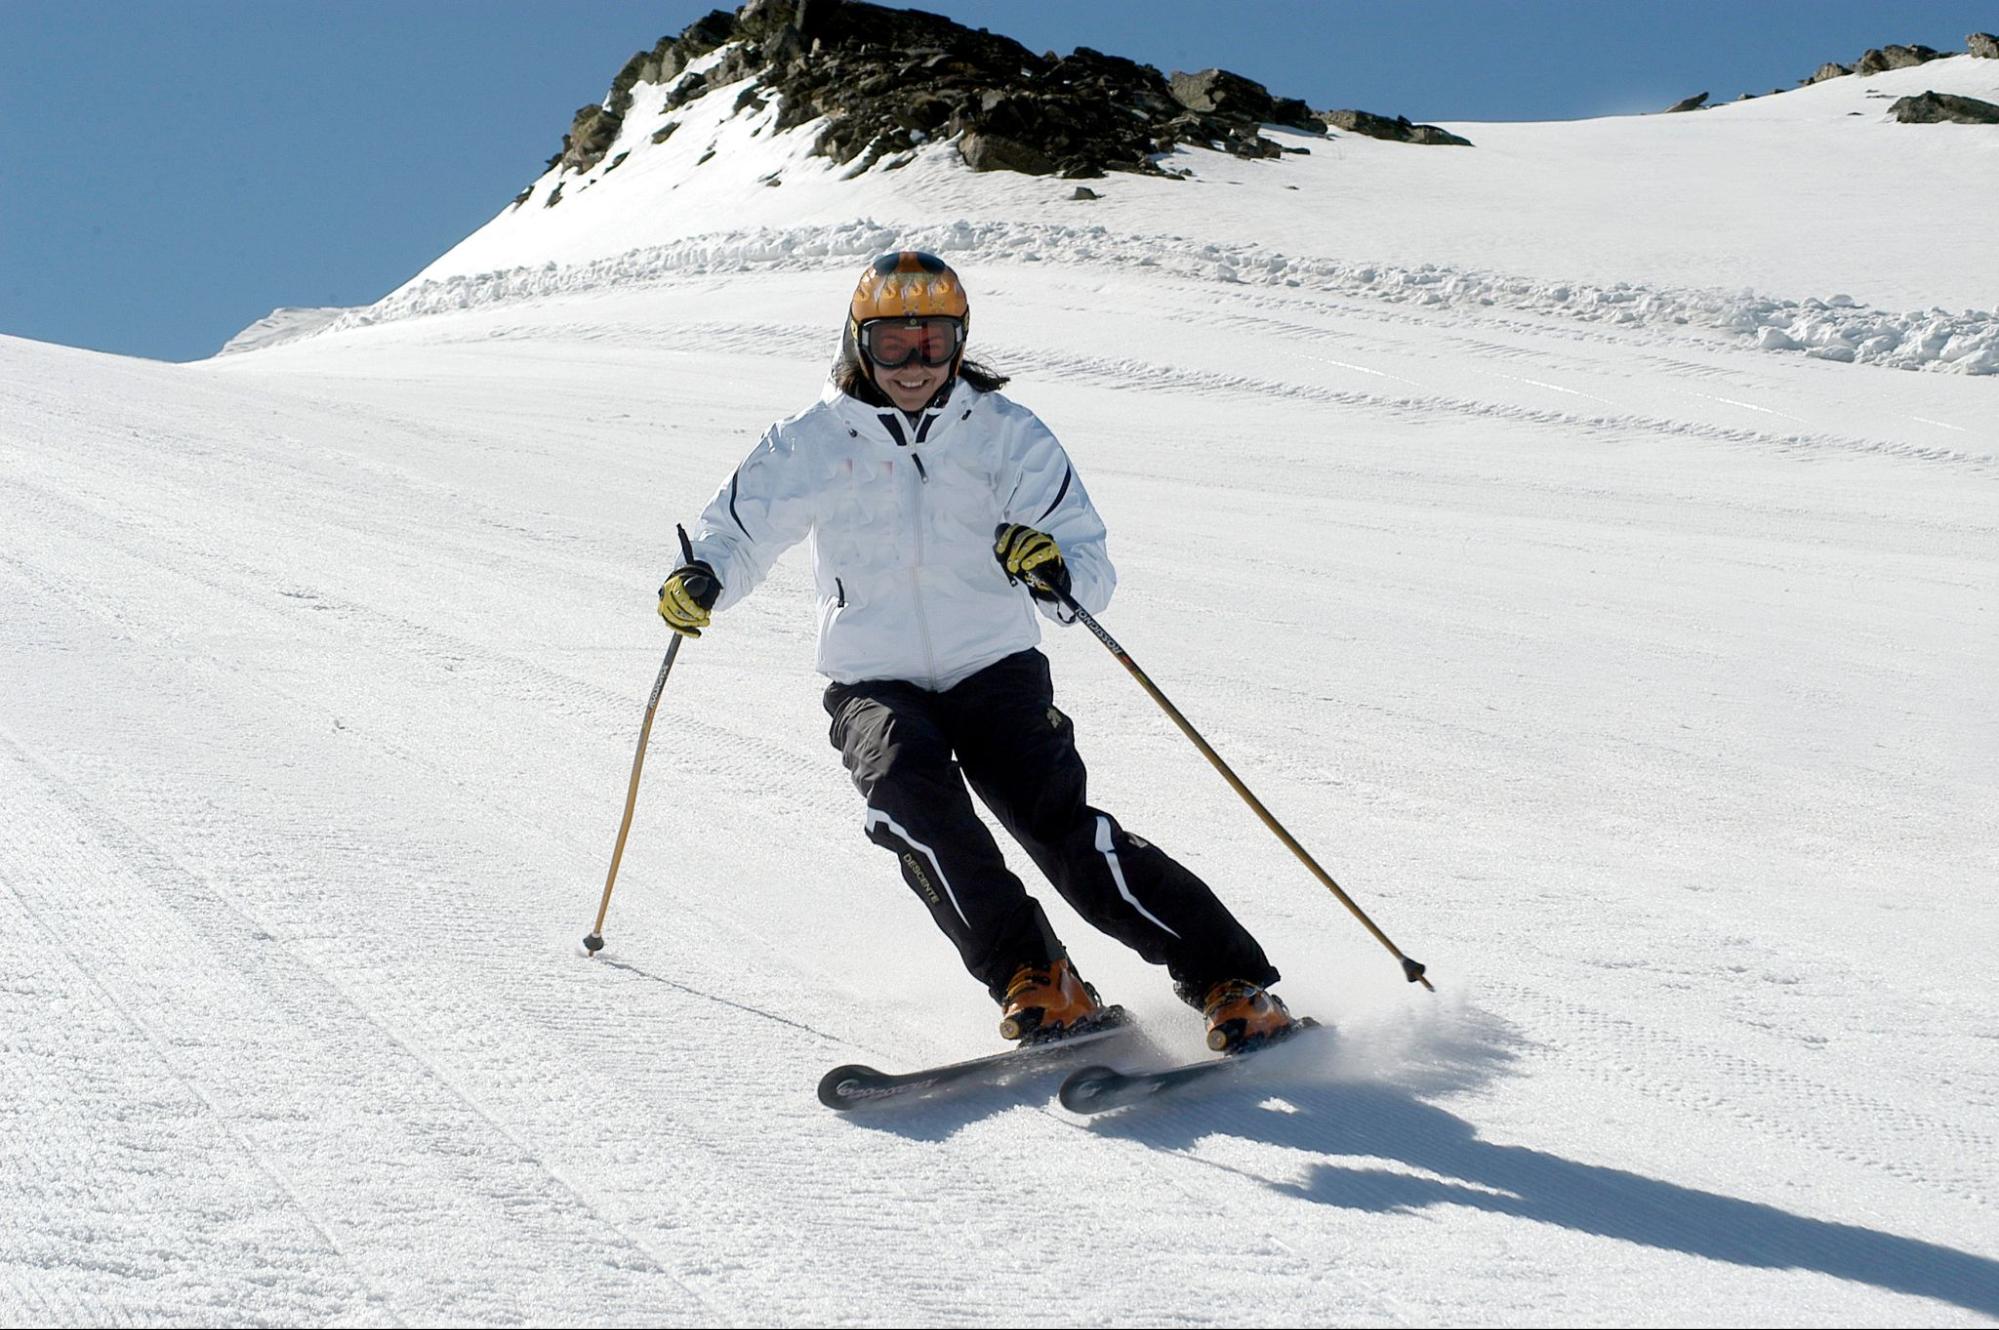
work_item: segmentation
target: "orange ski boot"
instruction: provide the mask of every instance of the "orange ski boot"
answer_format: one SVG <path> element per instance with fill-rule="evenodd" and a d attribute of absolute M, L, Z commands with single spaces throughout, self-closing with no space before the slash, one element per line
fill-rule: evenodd
<path fill-rule="evenodd" d="M 1208 1025 L 1207 1044 L 1212 1051 L 1231 1054 L 1253 1048 L 1291 1034 L 1297 1024 L 1281 999 L 1258 985 L 1242 980 L 1227 980 L 1216 984 L 1208 990 L 1200 1006 Z"/>
<path fill-rule="evenodd" d="M 1080 979 L 1066 958 L 1055 960 L 1049 968 L 1022 967 L 1010 978 L 1003 1004 L 1003 1017 L 999 1029 L 1002 1036 L 1025 1045 L 1057 1038 L 1093 1024 L 1107 1013 L 1094 988 Z"/>

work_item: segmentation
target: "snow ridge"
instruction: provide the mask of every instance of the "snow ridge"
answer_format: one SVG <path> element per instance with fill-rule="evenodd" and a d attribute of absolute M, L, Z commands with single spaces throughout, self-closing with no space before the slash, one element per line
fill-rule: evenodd
<path fill-rule="evenodd" d="M 1861 305 L 1848 296 L 1789 299 L 1738 292 L 1538 279 L 1435 264 L 1411 266 L 1284 253 L 1257 245 L 1232 246 L 1171 235 L 1117 233 L 1105 227 L 966 220 L 931 226 L 899 227 L 863 219 L 833 224 L 720 232 L 626 252 L 614 258 L 574 265 L 547 264 L 423 282 L 319 326 L 301 326 L 293 336 L 356 328 L 423 315 L 701 274 L 742 271 L 820 269 L 902 246 L 988 261 L 1038 262 L 1059 255 L 1063 262 L 1149 270 L 1181 278 L 1299 288 L 1429 307 L 1550 315 L 1633 330 L 1710 331 L 1751 340 L 1756 347 L 1841 362 L 1979 375 L 1999 373 L 1999 315 L 1987 310 L 1894 312 Z"/>

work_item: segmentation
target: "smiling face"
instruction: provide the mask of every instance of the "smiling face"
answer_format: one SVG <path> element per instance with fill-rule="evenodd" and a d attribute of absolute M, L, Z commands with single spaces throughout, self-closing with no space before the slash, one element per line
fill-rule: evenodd
<path fill-rule="evenodd" d="M 893 370 L 875 366 L 873 372 L 877 384 L 898 409 L 911 414 L 924 410 L 949 375 L 949 366 L 926 366 L 919 360 L 913 360 L 909 364 Z"/>
<path fill-rule="evenodd" d="M 857 338 L 860 352 L 867 360 L 875 382 L 894 405 L 912 414 L 925 408 L 951 376 L 963 346 L 964 321 L 948 315 L 874 319 L 861 325 Z"/>

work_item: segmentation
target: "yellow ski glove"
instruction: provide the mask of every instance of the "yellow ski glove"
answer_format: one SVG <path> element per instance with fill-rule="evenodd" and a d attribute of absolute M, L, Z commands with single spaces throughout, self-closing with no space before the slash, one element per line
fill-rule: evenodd
<path fill-rule="evenodd" d="M 722 589 L 711 567 L 704 562 L 696 561 L 675 570 L 660 588 L 658 611 L 663 620 L 675 631 L 689 637 L 698 637 L 711 621 L 710 612 Z"/>
<path fill-rule="evenodd" d="M 1053 601 L 1059 599 L 1055 592 L 1066 594 L 1070 591 L 1071 579 L 1058 544 L 1049 534 L 1021 524 L 1002 524 L 996 530 L 995 555 L 1010 580 L 1026 580 L 1031 594 L 1040 599 Z"/>

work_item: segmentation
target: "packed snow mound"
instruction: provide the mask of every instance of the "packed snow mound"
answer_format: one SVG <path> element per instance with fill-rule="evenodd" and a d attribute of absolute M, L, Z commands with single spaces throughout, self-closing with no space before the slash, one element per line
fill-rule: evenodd
<path fill-rule="evenodd" d="M 694 274 L 840 268 L 893 248 L 919 248 L 978 264 L 1060 262 L 1240 284 L 1301 288 L 1398 304 L 1453 307 L 1484 318 L 1527 313 L 1673 335 L 1720 334 L 1747 338 L 1760 349 L 1798 352 L 1821 359 L 1974 374 L 1999 373 L 1999 317 L 1988 311 L 1949 312 L 1940 308 L 1894 312 L 1864 307 L 1847 294 L 1784 300 L 1755 294 L 1538 279 L 1430 264 L 1415 267 L 1330 258 L 1300 257 L 1255 244 L 1229 245 L 1177 236 L 1119 234 L 1105 227 L 995 221 L 902 226 L 865 220 L 816 226 L 753 229 L 694 237 L 569 267 L 555 263 L 413 283 L 368 309 L 349 311 L 322 327 L 335 331 L 435 313 L 600 289 L 643 286 Z"/>
<path fill-rule="evenodd" d="M 347 307 L 279 307 L 233 336 L 216 354 L 221 355 L 235 354 L 296 339 L 318 332 L 351 312 Z"/>

